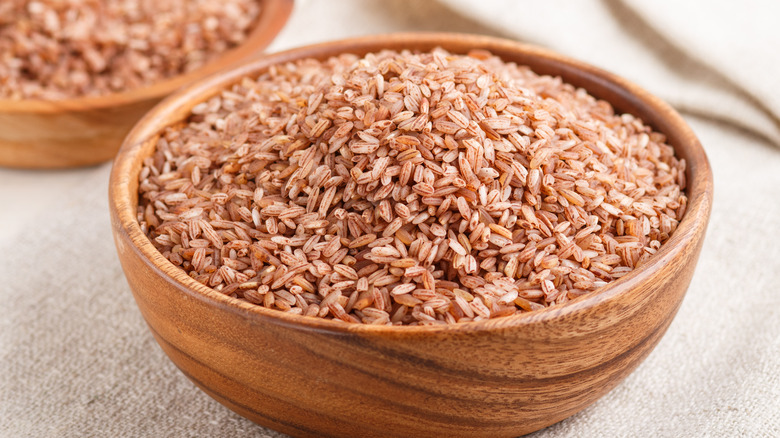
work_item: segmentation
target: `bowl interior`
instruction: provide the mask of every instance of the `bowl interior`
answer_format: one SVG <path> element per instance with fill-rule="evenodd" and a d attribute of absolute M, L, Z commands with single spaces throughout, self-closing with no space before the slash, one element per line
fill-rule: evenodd
<path fill-rule="evenodd" d="M 208 301 L 215 306 L 244 314 L 249 318 L 273 318 L 282 324 L 303 325 L 316 330 L 341 331 L 393 332 L 400 335 L 404 332 L 498 330 L 537 323 L 573 314 L 631 291 L 638 285 L 651 280 L 658 267 L 673 262 L 676 258 L 690 256 L 702 239 L 709 215 L 712 195 L 712 178 L 710 166 L 699 141 L 678 113 L 662 101 L 626 80 L 592 66 L 540 48 L 506 40 L 472 35 L 416 33 L 366 37 L 304 47 L 271 55 L 189 86 L 164 101 L 144 117 L 127 137 L 114 163 L 110 189 L 112 213 L 122 232 L 127 234 L 140 254 L 146 259 L 153 270 L 178 285 L 183 292 Z M 185 119 L 194 105 L 207 99 L 246 76 L 256 76 L 270 65 L 308 57 L 321 59 L 346 52 L 360 54 L 383 49 L 429 50 L 440 46 L 454 53 L 465 53 L 474 49 L 485 49 L 507 61 L 527 65 L 537 73 L 563 77 L 564 81 L 583 88 L 596 97 L 610 102 L 618 112 L 631 113 L 667 136 L 667 141 L 687 163 L 687 182 L 688 208 L 676 231 L 650 260 L 627 275 L 598 290 L 561 305 L 522 314 L 462 324 L 426 327 L 350 325 L 341 322 L 288 314 L 254 305 L 224 295 L 193 280 L 183 271 L 169 263 L 154 247 L 141 230 L 135 218 L 137 203 L 138 177 L 143 159 L 152 153 L 160 132 L 167 126 Z"/>

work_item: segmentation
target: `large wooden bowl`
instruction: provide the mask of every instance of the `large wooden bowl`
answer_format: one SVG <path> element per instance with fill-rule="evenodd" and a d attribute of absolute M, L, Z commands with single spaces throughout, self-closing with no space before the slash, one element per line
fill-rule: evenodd
<path fill-rule="evenodd" d="M 205 77 L 217 71 L 258 57 L 283 27 L 291 11 L 293 0 L 257 0 L 261 5 L 261 12 L 253 29 L 243 43 L 209 62 L 197 70 L 145 87 L 125 92 L 96 97 L 87 97 L 53 101 L 37 100 L 0 100 L 0 166 L 23 168 L 59 168 L 92 165 L 112 159 L 128 132 L 141 117 L 164 97 L 184 85 Z"/>
<path fill-rule="evenodd" d="M 115 161 L 110 181 L 110 206 L 116 247 L 135 299 L 155 338 L 174 363 L 200 388 L 232 410 L 260 424 L 296 436 L 440 436 L 489 437 L 516 436 L 548 426 L 578 412 L 615 387 L 651 352 L 669 326 L 684 296 L 696 264 L 708 220 L 712 197 L 711 169 L 698 139 L 678 114 L 665 103 L 627 81 L 593 67 L 538 48 L 494 38 L 448 34 L 394 34 L 334 42 L 278 53 L 188 87 L 150 111 L 127 137 Z M 399 327 L 352 325 L 270 311 L 226 296 L 198 283 L 164 259 L 142 232 L 136 220 L 138 177 L 143 159 L 151 154 L 161 128 L 186 118 L 191 108 L 245 75 L 254 75 L 273 64 L 305 57 L 321 58 L 344 52 L 362 53 L 387 48 L 431 49 L 437 45 L 459 54 L 475 48 L 487 49 L 506 60 L 529 65 L 539 73 L 557 75 L 610 102 L 621 111 L 633 113 L 667 135 L 678 155 L 688 161 L 689 209 L 673 236 L 648 263 L 603 289 L 563 305 L 521 315 L 443 327 Z"/>

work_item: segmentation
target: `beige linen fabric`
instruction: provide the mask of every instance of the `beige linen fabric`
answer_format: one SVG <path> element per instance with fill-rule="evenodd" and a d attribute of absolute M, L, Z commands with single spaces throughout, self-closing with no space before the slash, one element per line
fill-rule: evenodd
<path fill-rule="evenodd" d="M 276 437 L 281 435 L 252 424 L 213 401 L 178 371 L 157 346 L 135 306 L 113 248 L 107 205 L 108 164 L 91 168 L 53 172 L 0 171 L 0 437 Z M 770 119 L 772 103 L 757 98 L 778 95 L 780 84 L 757 89 L 747 71 L 705 74 L 717 60 L 698 48 L 688 59 L 677 44 L 678 67 L 695 65 L 692 76 L 702 80 L 680 83 L 673 68 L 631 78 L 696 115 L 684 114 L 705 146 L 715 173 L 715 196 L 710 226 L 697 270 L 683 305 L 659 346 L 631 376 L 597 403 L 569 419 L 534 434 L 538 437 L 780 437 L 780 218 L 780 152 L 766 138 L 772 137 L 771 131 L 741 122 L 746 111 L 727 117 L 715 111 L 715 102 L 735 102 Z M 451 11 L 467 11 L 462 4 L 450 9 L 433 2 L 361 0 L 299 0 L 292 19 L 272 48 L 278 49 L 357 34 L 418 29 L 498 33 L 463 17 L 479 18 L 492 2 L 480 0 L 462 17 Z M 624 65 L 590 46 L 596 43 L 582 35 L 579 49 L 576 39 L 539 26 L 532 33 L 520 16 L 516 25 L 529 31 L 515 37 L 547 45 L 618 72 Z M 602 25 L 617 31 L 615 9 L 630 12 L 636 21 L 622 39 L 649 28 L 663 18 L 661 11 L 647 12 L 636 2 L 587 2 L 610 10 Z M 645 57 L 658 57 L 658 47 L 646 40 L 633 48 L 632 62 L 653 63 Z M 617 42 L 600 41 L 603 51 L 613 50 Z M 588 12 L 574 5 L 573 20 Z M 546 10 L 544 2 L 519 2 Z M 676 41 L 684 36 L 668 31 Z M 734 23 L 743 29 L 752 25 Z M 762 67 L 777 69 L 777 63 Z"/>
<path fill-rule="evenodd" d="M 780 89 L 777 78 L 780 71 L 780 30 L 777 26 L 780 6 L 775 0 L 714 0 L 705 2 L 693 0 L 551 0 L 539 1 L 517 0 L 440 0 L 445 4 L 480 23 L 491 23 L 492 27 L 510 37 L 542 45 L 617 73 L 641 85 L 669 102 L 681 110 L 737 125 L 753 131 L 780 145 Z"/>

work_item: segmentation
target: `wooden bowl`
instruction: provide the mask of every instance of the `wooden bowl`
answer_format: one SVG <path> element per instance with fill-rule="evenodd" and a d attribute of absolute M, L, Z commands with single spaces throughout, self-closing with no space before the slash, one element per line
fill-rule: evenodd
<path fill-rule="evenodd" d="M 0 166 L 23 168 L 59 168 L 92 165 L 112 159 L 130 129 L 144 114 L 164 97 L 185 84 L 195 81 L 223 69 L 258 57 L 283 27 L 291 11 L 293 0 L 258 0 L 261 4 L 261 11 L 257 22 L 244 43 L 228 51 L 196 70 L 149 86 L 124 92 L 94 97 L 87 97 L 53 101 L 37 100 L 0 100 Z"/>
<path fill-rule="evenodd" d="M 695 267 L 709 217 L 712 195 L 711 169 L 698 139 L 679 115 L 665 103 L 624 79 L 549 51 L 501 39 L 467 35 L 418 33 L 360 38 L 305 47 L 275 54 L 185 88 L 152 110 L 130 133 L 116 158 L 110 181 L 110 205 L 115 243 L 125 273 L 139 307 L 157 341 L 174 363 L 200 388 L 232 410 L 260 424 L 296 436 L 434 436 L 495 437 L 520 435 L 551 425 L 585 408 L 618 384 L 650 353 L 670 324 L 684 296 Z M 529 65 L 539 73 L 556 75 L 612 103 L 618 110 L 635 114 L 666 135 L 679 156 L 687 160 L 689 208 L 675 233 L 652 259 L 633 272 L 598 291 L 565 304 L 525 314 L 451 326 L 421 327 L 351 325 L 282 313 L 233 299 L 200 284 L 163 258 L 140 229 L 136 216 L 138 177 L 143 159 L 150 155 L 162 128 L 185 118 L 193 106 L 247 75 L 254 75 L 273 64 L 305 57 L 322 58 L 344 52 L 363 53 L 384 48 L 428 50 L 438 45 L 458 54 L 476 48 L 486 49 L 508 61 Z"/>

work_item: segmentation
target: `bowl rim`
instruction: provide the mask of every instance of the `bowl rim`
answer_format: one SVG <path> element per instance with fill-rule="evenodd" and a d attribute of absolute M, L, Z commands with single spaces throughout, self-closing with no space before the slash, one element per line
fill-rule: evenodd
<path fill-rule="evenodd" d="M 251 30 L 240 44 L 219 54 L 195 70 L 135 88 L 119 92 L 93 96 L 79 96 L 56 100 L 34 99 L 0 99 L 0 108 L 2 112 L 41 114 L 48 114 L 71 110 L 96 110 L 131 104 L 142 101 L 161 98 L 186 85 L 211 75 L 221 70 L 235 65 L 243 59 L 259 53 L 272 42 L 282 29 L 287 21 L 292 10 L 294 0 L 254 0 L 260 4 L 260 13 Z"/>
<path fill-rule="evenodd" d="M 652 278 L 660 267 L 694 251 L 704 237 L 711 209 L 713 188 L 711 167 L 701 144 L 689 126 L 676 111 L 663 101 L 628 80 L 588 64 L 540 47 L 506 39 L 479 35 L 452 33 L 410 32 L 372 35 L 303 46 L 267 55 L 250 63 L 211 76 L 181 89 L 157 105 L 139 121 L 125 139 L 113 163 L 109 187 L 109 205 L 112 215 L 115 241 L 125 238 L 131 243 L 131 249 L 154 272 L 181 292 L 226 312 L 236 313 L 247 320 L 265 320 L 278 325 L 330 333 L 383 334 L 403 337 L 433 333 L 486 333 L 550 322 L 577 314 L 613 300 Z M 140 172 L 140 149 L 159 134 L 165 115 L 175 114 L 183 116 L 196 104 L 246 76 L 255 77 L 268 66 L 311 56 L 315 52 L 319 58 L 340 53 L 363 53 L 391 45 L 414 48 L 458 45 L 472 49 L 485 49 L 500 57 L 502 53 L 513 53 L 552 63 L 570 75 L 576 74 L 593 85 L 627 93 L 642 106 L 662 114 L 665 127 L 662 131 L 668 137 L 672 129 L 680 144 L 673 145 L 676 151 L 685 150 L 688 204 L 684 216 L 674 233 L 647 262 L 624 276 L 601 288 L 565 303 L 525 313 L 466 323 L 422 326 L 350 324 L 342 321 L 296 315 L 256 305 L 223 294 L 196 281 L 164 258 L 142 231 L 136 217 L 138 173 L 133 173 L 133 166 L 137 163 Z"/>

